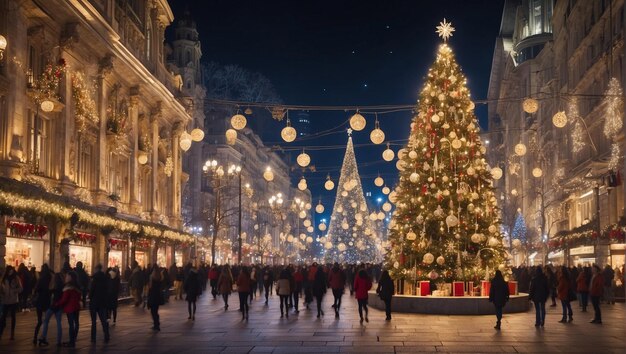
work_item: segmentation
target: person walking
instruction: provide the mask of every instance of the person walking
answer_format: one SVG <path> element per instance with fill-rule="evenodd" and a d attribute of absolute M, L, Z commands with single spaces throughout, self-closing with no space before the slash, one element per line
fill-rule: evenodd
<path fill-rule="evenodd" d="M 68 323 L 69 341 L 62 343 L 62 346 L 71 348 L 75 347 L 78 331 L 78 314 L 81 308 L 80 303 L 82 296 L 78 283 L 78 276 L 76 272 L 70 271 L 65 276 L 65 284 L 61 298 L 53 305 L 56 307 L 60 307 L 66 315 Z"/>
<path fill-rule="evenodd" d="M 557 284 L 557 278 L 555 273 L 551 266 L 547 266 L 546 271 L 546 276 L 548 280 L 548 283 L 550 291 L 551 304 L 550 307 L 556 307 L 556 300 L 557 292 L 556 288 Z"/>
<path fill-rule="evenodd" d="M 227 310 L 229 306 L 228 303 L 228 298 L 232 290 L 233 282 L 233 278 L 230 267 L 229 265 L 225 265 L 222 270 L 219 277 L 218 282 L 218 292 L 222 295 L 224 303 L 225 304 L 224 309 Z"/>
<path fill-rule="evenodd" d="M 372 282 L 370 278 L 365 269 L 361 269 L 358 273 L 354 280 L 354 284 L 353 286 L 355 297 L 358 303 L 358 310 L 360 318 L 360 323 L 363 323 L 364 318 L 363 313 L 365 311 L 365 321 L 369 323 L 368 314 L 368 292 L 372 286 Z"/>
<path fill-rule="evenodd" d="M 509 292 L 508 283 L 504 279 L 502 274 L 500 270 L 496 270 L 495 275 L 491 282 L 489 296 L 489 302 L 494 303 L 497 321 L 494 328 L 500 331 L 503 308 L 509 299 Z"/>
<path fill-rule="evenodd" d="M 23 289 L 14 267 L 10 266 L 7 266 L 0 284 L 0 295 L 2 306 L 2 314 L 0 317 L 0 337 L 1 339 L 6 323 L 6 318 L 10 313 L 11 319 L 11 327 L 10 340 L 15 340 L 16 315 L 17 309 L 19 302 L 19 296 Z"/>
<path fill-rule="evenodd" d="M 118 303 L 120 284 L 121 286 L 121 279 L 117 267 L 113 268 L 109 268 L 107 273 L 109 277 L 107 293 L 107 300 L 108 318 L 113 320 L 112 325 L 116 325 Z"/>
<path fill-rule="evenodd" d="M 533 277 L 530 282 L 529 295 L 529 299 L 534 303 L 536 315 L 535 327 L 543 327 L 545 323 L 546 310 L 545 309 L 545 304 L 548 298 L 550 292 L 547 277 L 543 274 L 542 267 L 538 266 Z"/>
<path fill-rule="evenodd" d="M 263 285 L 265 293 L 265 305 L 268 305 L 268 300 L 271 293 L 271 288 L 273 284 L 274 280 L 274 276 L 269 266 L 266 266 L 263 273 Z"/>
<path fill-rule="evenodd" d="M 577 277 L 576 282 L 576 290 L 580 297 L 580 304 L 582 308 L 582 312 L 587 312 L 588 301 L 589 291 L 589 284 L 591 280 L 589 269 L 590 268 L 586 267 L 581 271 L 580 271 Z"/>
<path fill-rule="evenodd" d="M 216 265 L 214 264 L 213 264 L 210 269 L 208 275 L 209 282 L 211 289 L 211 293 L 213 297 L 214 301 L 215 300 L 218 293 L 217 288 L 217 284 L 219 276 L 219 273 Z"/>
<path fill-rule="evenodd" d="M 28 269 L 24 264 L 25 263 L 20 263 L 19 267 L 18 265 L 17 275 L 22 288 L 18 296 L 19 304 L 19 308 L 20 312 L 30 312 L 28 303 L 32 292 L 33 284 L 34 279 Z"/>
<path fill-rule="evenodd" d="M 250 270 L 250 292 L 249 301 L 251 305 L 252 301 L 256 296 L 256 292 L 258 284 L 257 279 L 257 271 L 255 266 L 252 266 Z"/>
<path fill-rule="evenodd" d="M 57 336 L 57 347 L 62 346 L 62 329 L 61 318 L 63 313 L 61 308 L 54 306 L 54 303 L 62 297 L 64 285 L 65 274 L 69 273 L 69 263 L 64 264 L 62 272 L 56 273 L 51 272 L 52 280 L 52 286 L 50 302 L 51 304 L 45 314 L 41 336 L 38 341 L 38 346 L 48 346 L 47 337 L 49 322 L 52 316 L 54 316 L 56 320 Z"/>
<path fill-rule="evenodd" d="M 299 312 L 299 298 L 302 291 L 302 287 L 303 281 L 304 278 L 302 273 L 300 267 L 296 267 L 296 268 L 292 276 L 294 287 L 292 290 L 292 296 L 294 308 L 294 311 L 297 315 Z"/>
<path fill-rule="evenodd" d="M 248 320 L 249 308 L 248 299 L 250 296 L 252 286 L 252 282 L 248 268 L 244 266 L 242 266 L 237 279 L 237 289 L 239 297 L 240 306 L 240 310 L 242 313 L 242 320 Z"/>
<path fill-rule="evenodd" d="M 110 340 L 108 317 L 108 307 L 109 300 L 108 296 L 109 288 L 109 277 L 103 272 L 101 264 L 97 264 L 95 268 L 89 288 L 89 300 L 90 298 L 89 308 L 91 319 L 91 343 L 95 343 L 96 341 L 97 318 L 99 318 L 104 335 L 104 341 L 107 342 Z"/>
<path fill-rule="evenodd" d="M 184 283 L 184 288 L 186 295 L 186 300 L 188 304 L 188 318 L 195 322 L 196 305 L 197 299 L 201 294 L 202 290 L 199 275 L 197 268 L 194 265 L 190 270 L 187 278 Z"/>
<path fill-rule="evenodd" d="M 557 296 L 561 302 L 562 306 L 562 319 L 558 322 L 562 323 L 571 322 L 573 321 L 573 314 L 570 302 L 572 298 L 571 289 L 571 282 L 568 269 L 564 266 L 562 266 L 559 272 L 557 290 Z"/>
<path fill-rule="evenodd" d="M 34 333 L 33 342 L 35 346 L 38 342 L 38 337 L 41 326 L 43 322 L 43 317 L 44 315 L 50 307 L 51 303 L 51 291 L 52 275 L 48 265 L 44 263 L 41 268 L 40 275 L 34 289 L 34 305 L 36 309 L 37 318 L 37 322 Z"/>
<path fill-rule="evenodd" d="M 78 286 L 82 296 L 82 302 L 83 310 L 86 306 L 86 298 L 88 293 L 89 287 L 89 277 L 86 271 L 82 262 L 78 261 L 76 264 L 75 271 L 78 277 Z"/>
<path fill-rule="evenodd" d="M 376 292 L 385 304 L 386 321 L 391 321 L 391 302 L 392 298 L 395 293 L 395 288 L 394 283 L 390 276 L 388 271 L 384 270 L 382 273 L 377 286 Z"/>
<path fill-rule="evenodd" d="M 143 300 L 142 295 L 143 297 L 144 281 L 144 275 L 139 264 L 135 261 L 133 261 L 133 267 L 132 272 L 130 276 L 129 283 L 134 300 L 134 306 L 137 307 L 142 304 Z"/>
<path fill-rule="evenodd" d="M 334 302 L 332 306 L 335 312 L 335 318 L 339 318 L 339 312 L 341 305 L 341 300 L 345 289 L 346 277 L 344 271 L 340 267 L 338 263 L 334 263 L 333 267 L 329 273 L 328 277 L 328 281 L 334 297 Z"/>
<path fill-rule="evenodd" d="M 614 271 L 608 263 L 602 272 L 602 276 L 604 280 L 604 292 L 603 297 L 604 301 L 608 304 L 615 304 L 614 297 L 614 291 L 613 280 L 615 275 Z"/>
<path fill-rule="evenodd" d="M 327 280 L 326 275 L 322 267 L 317 267 L 316 263 L 311 267 L 315 267 L 316 271 L 314 279 L 311 286 L 313 295 L 316 299 L 317 305 L 317 318 L 320 318 L 320 316 L 324 316 L 324 312 L 322 308 L 322 304 L 324 296 L 327 291 Z"/>
<path fill-rule="evenodd" d="M 589 294 L 590 294 L 591 298 L 592 305 L 594 309 L 594 318 L 589 322 L 596 324 L 602 324 L 602 320 L 600 306 L 600 300 L 604 290 L 603 288 L 606 281 L 599 266 L 594 264 L 593 266 L 591 282 Z"/>
<path fill-rule="evenodd" d="M 158 311 L 160 306 L 164 304 L 163 293 L 163 285 L 164 281 L 162 273 L 156 266 L 150 275 L 150 279 L 148 283 L 147 306 L 149 307 L 153 321 L 153 325 L 152 329 L 156 331 L 160 331 L 160 317 Z"/>
<path fill-rule="evenodd" d="M 279 278 L 276 284 L 276 292 L 280 299 L 280 304 L 281 318 L 283 318 L 286 311 L 286 317 L 289 318 L 288 299 L 292 292 L 290 286 L 289 271 L 286 267 L 280 274 Z"/>

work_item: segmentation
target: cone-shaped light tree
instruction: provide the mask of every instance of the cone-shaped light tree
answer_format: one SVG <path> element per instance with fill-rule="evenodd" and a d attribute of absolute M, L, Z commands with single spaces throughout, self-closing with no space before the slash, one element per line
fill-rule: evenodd
<path fill-rule="evenodd" d="M 346 262 L 350 263 L 363 262 L 380 262 L 380 246 L 379 237 L 369 217 L 368 208 L 364 195 L 359 174 L 351 136 L 349 136 L 337 189 L 337 193 L 325 245 L 326 251 L 326 262 Z M 347 130 L 350 135 L 351 130 Z"/>
<path fill-rule="evenodd" d="M 386 263 L 393 277 L 411 280 L 431 280 L 448 282 L 455 280 L 475 280 L 492 276 L 496 269 L 506 270 L 506 256 L 499 224 L 499 212 L 493 190 L 491 172 L 484 158 L 485 148 L 480 141 L 478 124 L 465 77 L 455 59 L 451 48 L 444 42 L 439 46 L 435 62 L 429 70 L 424 87 L 419 96 L 416 113 L 412 121 L 408 143 L 398 154 L 399 181 L 392 198 L 396 206 L 390 225 L 389 247 L 386 257 Z M 451 26 L 439 34 L 446 40 L 453 30 Z M 443 21 L 442 26 L 450 26 Z"/>

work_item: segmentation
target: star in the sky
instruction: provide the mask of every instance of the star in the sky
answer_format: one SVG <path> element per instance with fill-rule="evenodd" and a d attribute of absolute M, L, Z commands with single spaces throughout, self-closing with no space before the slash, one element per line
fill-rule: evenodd
<path fill-rule="evenodd" d="M 453 28 L 450 22 L 447 22 L 445 18 L 444 18 L 443 22 L 440 22 L 439 26 L 436 27 L 436 33 L 445 41 L 447 41 L 453 34 L 451 33 L 455 31 L 455 30 L 454 26 Z"/>

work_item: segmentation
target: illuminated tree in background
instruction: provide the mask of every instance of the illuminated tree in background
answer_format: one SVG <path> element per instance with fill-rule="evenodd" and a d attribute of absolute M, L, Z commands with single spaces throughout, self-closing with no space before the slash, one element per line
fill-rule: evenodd
<path fill-rule="evenodd" d="M 527 232 L 525 219 L 520 211 L 518 211 L 514 226 L 512 232 L 511 236 L 511 240 L 519 240 L 522 244 L 526 245 L 527 241 Z"/>
<path fill-rule="evenodd" d="M 412 120 L 408 144 L 398 154 L 399 183 L 389 199 L 397 205 L 390 224 L 389 251 L 386 256 L 386 263 L 394 278 L 446 281 L 459 280 L 474 280 L 493 275 L 495 268 L 505 270 L 505 256 L 499 224 L 499 212 L 493 190 L 491 173 L 484 157 L 486 150 L 480 141 L 478 124 L 465 77 L 457 63 L 449 46 L 445 42 L 439 46 L 436 59 L 428 73 L 425 85 L 420 94 L 416 109 L 417 114 Z M 451 26 L 440 34 L 445 39 L 451 35 Z"/>
<path fill-rule="evenodd" d="M 349 136 L 346 150 L 337 189 L 337 193 L 325 244 L 326 252 L 326 262 L 346 262 L 350 263 L 363 262 L 373 262 L 381 260 L 379 251 L 380 243 L 379 238 L 371 224 L 367 205 L 365 200 L 357 165 L 351 136 Z"/>

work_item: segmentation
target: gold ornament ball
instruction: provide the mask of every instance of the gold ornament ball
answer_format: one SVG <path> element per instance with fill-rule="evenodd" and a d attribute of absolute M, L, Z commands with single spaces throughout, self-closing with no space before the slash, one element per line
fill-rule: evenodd
<path fill-rule="evenodd" d="M 411 174 L 409 178 L 410 182 L 415 183 L 417 183 L 419 180 L 419 175 L 415 172 L 411 173 Z"/>
<path fill-rule="evenodd" d="M 537 167 L 532 170 L 532 175 L 537 178 L 540 178 L 543 174 L 543 172 L 541 168 Z"/>
<path fill-rule="evenodd" d="M 272 171 L 270 167 L 267 167 L 263 174 L 263 178 L 267 181 L 269 182 L 273 181 L 274 177 L 273 171 Z"/>
<path fill-rule="evenodd" d="M 407 233 L 406 238 L 407 240 L 411 240 L 411 241 L 416 239 L 417 237 L 417 235 L 411 230 Z"/>
<path fill-rule="evenodd" d="M 461 148 L 462 144 L 462 142 L 458 139 L 455 138 L 452 142 L 451 144 L 454 149 L 458 149 Z"/>
<path fill-rule="evenodd" d="M 518 196 L 519 192 L 518 193 L 517 189 L 512 189 L 511 191 L 511 195 L 516 196 Z"/>
<path fill-rule="evenodd" d="M 560 111 L 556 113 L 555 113 L 552 118 L 553 125 L 558 128 L 562 128 L 566 126 L 567 122 L 567 117 L 565 112 L 564 111 Z"/>
<path fill-rule="evenodd" d="M 495 167 L 491 169 L 491 172 L 493 179 L 498 180 L 502 177 L 503 173 L 502 169 L 499 167 Z"/>
<path fill-rule="evenodd" d="M 239 130 L 244 129 L 247 123 L 247 119 L 241 114 L 235 114 L 231 119 L 231 125 L 234 129 Z"/>
<path fill-rule="evenodd" d="M 445 261 L 445 258 L 442 256 L 438 256 L 436 260 L 437 264 L 441 266 L 444 265 Z"/>
<path fill-rule="evenodd" d="M 331 190 L 334 188 L 334 182 L 332 180 L 328 179 L 325 183 L 324 185 L 325 189 L 330 191 Z"/>
<path fill-rule="evenodd" d="M 379 176 L 376 179 L 375 177 L 374 184 L 379 187 L 383 186 L 384 182 L 383 178 Z"/>
<path fill-rule="evenodd" d="M 388 198 L 390 202 L 395 204 L 397 201 L 397 195 L 396 191 L 394 191 L 390 193 Z"/>
<path fill-rule="evenodd" d="M 382 156 L 384 160 L 388 162 L 393 160 L 394 158 L 394 151 L 389 148 L 388 147 L 385 151 L 384 149 Z"/>
<path fill-rule="evenodd" d="M 532 98 L 528 98 L 523 101 L 522 105 L 524 112 L 531 114 L 537 112 L 538 108 L 538 101 Z"/>
<path fill-rule="evenodd" d="M 390 203 L 386 202 L 382 205 L 382 209 L 386 212 L 389 212 L 390 211 L 392 207 Z"/>
<path fill-rule="evenodd" d="M 196 128 L 191 131 L 191 138 L 194 142 L 198 142 L 202 141 L 205 135 L 204 131 L 203 130 L 199 128 Z"/>
<path fill-rule="evenodd" d="M 183 132 L 180 137 L 179 145 L 182 150 L 186 152 L 187 151 L 189 150 L 192 144 L 192 140 L 190 135 L 186 132 Z"/>
<path fill-rule="evenodd" d="M 228 145 L 233 145 L 236 143 L 237 137 L 237 131 L 234 129 L 228 129 L 225 134 L 226 138 L 226 141 Z"/>
<path fill-rule="evenodd" d="M 523 156 L 526 154 L 527 150 L 526 146 L 522 143 L 519 143 L 515 145 L 514 150 L 515 154 L 519 156 Z"/>
<path fill-rule="evenodd" d="M 386 186 L 382 188 L 383 195 L 384 194 L 386 195 L 390 193 L 390 191 L 389 187 Z"/>
<path fill-rule="evenodd" d="M 141 164 L 143 165 L 147 163 L 148 161 L 148 155 L 146 152 L 142 151 L 141 150 L 138 154 L 137 161 Z"/>
<path fill-rule="evenodd" d="M 310 225 L 311 227 L 311 221 L 308 219 L 307 219 L 303 221 L 303 225 L 308 228 Z"/>
<path fill-rule="evenodd" d="M 404 163 L 403 161 L 399 159 L 396 163 L 396 168 L 400 171 L 404 171 Z"/>
<path fill-rule="evenodd" d="M 382 220 L 384 219 L 385 215 L 385 213 L 381 211 L 377 214 L 378 221 L 379 220 L 383 221 Z"/>
<path fill-rule="evenodd" d="M 434 256 L 430 253 L 426 253 L 423 257 L 423 262 L 428 265 L 433 263 L 434 259 Z"/>
<path fill-rule="evenodd" d="M 286 142 L 293 142 L 296 138 L 297 134 L 295 129 L 292 127 L 288 125 L 282 129 L 281 134 L 282 139 Z"/>
<path fill-rule="evenodd" d="M 323 205 L 321 203 L 317 205 L 315 209 L 317 213 L 323 213 L 325 209 Z"/>
<path fill-rule="evenodd" d="M 482 237 L 483 236 L 477 233 L 475 233 L 471 235 L 471 238 L 470 238 L 473 243 L 479 243 L 481 241 Z"/>
<path fill-rule="evenodd" d="M 55 106 L 54 103 L 50 100 L 49 99 L 45 99 L 45 100 L 41 102 L 40 107 L 44 112 L 51 112 L 53 111 Z"/>
<path fill-rule="evenodd" d="M 325 223 L 320 223 L 318 227 L 320 231 L 325 231 L 327 227 Z"/>
<path fill-rule="evenodd" d="M 297 156 L 297 161 L 298 165 L 302 167 L 306 167 L 310 164 L 311 160 L 310 156 L 307 153 L 303 152 Z"/>
<path fill-rule="evenodd" d="M 364 117 L 359 113 L 358 112 L 352 116 L 349 121 L 351 129 L 355 131 L 360 131 L 364 129 L 366 125 L 366 121 Z"/>
<path fill-rule="evenodd" d="M 373 143 L 376 144 L 380 144 L 384 141 L 385 137 L 385 135 L 383 131 L 379 128 L 375 128 L 370 134 L 370 138 Z"/>
<path fill-rule="evenodd" d="M 409 157 L 412 159 L 416 159 L 418 156 L 417 152 L 413 150 L 412 149 L 409 153 Z"/>

